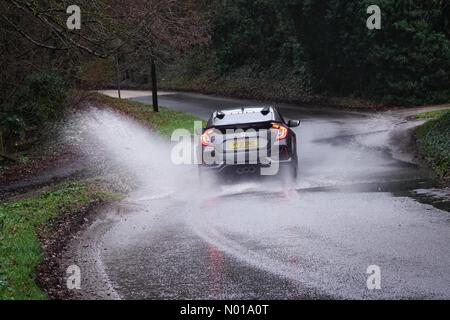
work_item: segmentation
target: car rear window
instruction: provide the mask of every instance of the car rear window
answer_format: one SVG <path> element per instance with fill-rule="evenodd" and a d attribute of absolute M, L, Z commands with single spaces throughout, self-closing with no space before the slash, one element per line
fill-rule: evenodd
<path fill-rule="evenodd" d="M 208 127 L 224 126 L 244 124 L 251 123 L 257 123 L 273 121 L 280 121 L 279 117 L 275 110 L 271 108 L 269 113 L 265 114 L 261 112 L 264 108 L 260 108 L 242 109 L 224 110 L 220 111 L 225 115 L 222 119 L 217 116 L 217 112 L 214 113 L 208 122 Z"/>

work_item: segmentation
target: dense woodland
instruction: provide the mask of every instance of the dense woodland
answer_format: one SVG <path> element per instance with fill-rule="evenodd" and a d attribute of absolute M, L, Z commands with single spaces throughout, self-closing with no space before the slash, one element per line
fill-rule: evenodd
<path fill-rule="evenodd" d="M 69 31 L 66 26 L 67 8 L 72 1 L 48 0 L 14 0 L 0 2 L 0 71 L 0 149 L 7 147 L 11 138 L 25 135 L 27 128 L 38 127 L 61 116 L 67 103 L 68 92 L 73 89 L 90 89 L 115 85 L 118 75 L 122 86 L 148 88 L 150 80 L 149 73 L 151 60 L 156 61 L 163 85 L 176 88 L 215 90 L 227 85 L 236 90 L 244 90 L 251 96 L 254 91 L 273 91 L 271 98 L 294 98 L 299 101 L 328 96 L 355 97 L 379 103 L 405 106 L 432 103 L 448 102 L 450 98 L 450 0 L 417 1 L 413 0 L 287 0 L 283 1 L 265 0 L 248 1 L 244 0 L 82 0 L 77 2 L 82 11 L 82 29 Z M 368 6 L 374 4 L 380 7 L 382 15 L 381 30 L 369 30 L 366 25 Z"/>
<path fill-rule="evenodd" d="M 354 96 L 389 104 L 410 105 L 448 101 L 450 97 L 450 0 L 415 1 L 411 0 L 327 0 L 289 0 L 283 1 L 261 0 L 252 1 L 240 0 L 217 1 L 212 9 L 214 13 L 211 22 L 211 45 L 190 55 L 176 71 L 183 71 L 186 78 L 195 81 L 199 73 L 206 74 L 209 82 L 216 77 L 226 77 L 230 80 L 239 81 L 239 77 L 255 80 L 266 79 L 259 84 L 269 89 L 281 81 L 298 95 L 312 93 L 321 95 Z M 380 6 L 382 18 L 381 30 L 369 30 L 366 25 L 368 7 L 374 4 Z"/>

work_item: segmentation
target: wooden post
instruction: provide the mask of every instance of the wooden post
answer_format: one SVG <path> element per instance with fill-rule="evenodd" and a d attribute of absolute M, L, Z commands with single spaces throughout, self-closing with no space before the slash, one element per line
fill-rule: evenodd
<path fill-rule="evenodd" d="M 121 83 L 120 75 L 119 62 L 118 55 L 116 55 L 116 66 L 117 82 L 118 98 L 121 99 L 121 92 L 120 81 Z"/>
<path fill-rule="evenodd" d="M 157 91 L 157 86 L 156 67 L 155 62 L 153 58 L 152 57 L 151 64 L 151 69 L 152 87 L 152 91 L 153 107 L 153 111 L 155 112 L 159 112 L 158 100 Z"/>

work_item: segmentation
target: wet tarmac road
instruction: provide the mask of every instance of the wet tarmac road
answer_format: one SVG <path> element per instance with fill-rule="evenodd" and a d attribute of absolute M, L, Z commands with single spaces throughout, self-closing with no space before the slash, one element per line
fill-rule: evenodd
<path fill-rule="evenodd" d="M 197 181 L 195 167 L 172 167 L 163 142 L 147 145 L 147 133 L 124 120 L 107 114 L 98 115 L 98 135 L 103 135 L 102 124 L 113 122 L 122 128 L 114 132 L 130 130 L 133 140 L 105 134 L 100 140 L 121 161 L 139 174 L 141 186 L 120 203 L 104 208 L 95 221 L 72 241 L 64 259 L 67 264 L 78 264 L 82 270 L 82 289 L 78 294 L 79 298 L 130 299 L 290 299 L 347 298 L 383 299 L 402 298 L 450 298 L 450 213 L 419 202 L 411 196 L 414 189 L 425 189 L 431 186 L 428 172 L 416 165 L 399 139 L 409 125 L 398 113 L 368 114 L 321 111 L 282 105 L 285 118 L 302 119 L 302 124 L 297 130 L 300 161 L 299 177 L 295 185 L 287 187 L 275 181 L 244 181 L 228 184 L 212 182 L 202 186 Z M 214 108 L 258 104 L 253 102 L 189 94 L 161 95 L 161 104 L 206 118 Z M 368 290 L 366 269 L 372 265 L 380 266 L 381 274 L 381 290 Z M 139 97 L 139 101 L 150 102 L 151 97 Z M 126 147 L 128 156 L 120 152 Z M 160 155 L 155 159 L 156 149 Z"/>

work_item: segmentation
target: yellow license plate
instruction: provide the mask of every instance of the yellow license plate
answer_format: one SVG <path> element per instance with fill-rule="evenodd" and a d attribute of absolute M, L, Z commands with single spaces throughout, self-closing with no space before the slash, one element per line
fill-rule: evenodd
<path fill-rule="evenodd" d="M 228 142 L 228 145 L 229 149 L 235 149 L 233 150 L 241 149 L 245 149 L 256 148 L 258 145 L 258 141 L 255 139 L 251 139 L 253 140 L 242 140 L 232 141 Z"/>

